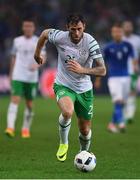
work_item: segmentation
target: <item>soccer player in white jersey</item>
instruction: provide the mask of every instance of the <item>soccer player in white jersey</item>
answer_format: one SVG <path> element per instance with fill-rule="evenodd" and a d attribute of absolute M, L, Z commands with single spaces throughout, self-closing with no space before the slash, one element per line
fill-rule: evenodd
<path fill-rule="evenodd" d="M 136 91 L 138 76 L 134 71 L 131 59 L 129 62 L 129 72 L 131 76 L 131 92 L 125 106 L 124 116 L 125 114 L 126 121 L 130 123 L 133 122 L 134 116 L 135 116 L 136 106 Z M 128 42 L 132 45 L 135 53 L 135 57 L 137 65 L 138 68 L 138 62 L 140 55 L 140 36 L 133 33 L 133 25 L 131 21 L 124 21 L 123 24 L 124 35 L 123 39 Z"/>
<path fill-rule="evenodd" d="M 96 40 L 89 34 L 84 32 L 85 28 L 85 22 L 83 16 L 79 15 L 70 15 L 67 19 L 67 31 L 63 31 L 54 29 L 47 29 L 43 31 L 39 39 L 35 53 L 35 59 L 38 64 L 42 64 L 43 59 L 40 55 L 41 50 L 45 43 L 48 41 L 56 46 L 58 53 L 58 70 L 57 75 L 55 80 L 54 89 L 58 105 L 61 111 L 59 118 L 59 127 L 60 143 L 59 148 L 56 155 L 59 161 L 65 161 L 67 156 L 68 146 L 68 136 L 70 128 L 72 115 L 73 115 L 74 109 L 78 118 L 79 132 L 80 150 L 84 150 L 88 151 L 90 146 L 91 136 L 92 133 L 91 128 L 91 121 L 93 113 L 93 96 L 92 83 L 89 75 L 102 76 L 106 75 L 106 70 L 99 46 Z M 96 67 L 92 68 L 93 61 L 96 61 Z"/>
<path fill-rule="evenodd" d="M 33 21 L 29 19 L 27 19 L 23 21 L 22 25 L 23 35 L 20 36 L 15 38 L 13 44 L 12 53 L 10 79 L 11 77 L 11 101 L 8 108 L 7 117 L 7 127 L 5 131 L 5 132 L 8 136 L 13 137 L 15 136 L 15 123 L 17 115 L 18 107 L 19 104 L 21 99 L 21 96 L 24 96 L 26 101 L 26 106 L 25 110 L 24 115 L 22 130 L 21 134 L 23 138 L 29 138 L 30 136 L 30 127 L 32 122 L 33 114 L 32 110 L 33 106 L 33 99 L 35 98 L 37 91 L 38 73 L 38 69 L 39 65 L 34 61 L 34 53 L 38 38 L 35 34 L 34 36 L 35 29 L 35 25 Z"/>

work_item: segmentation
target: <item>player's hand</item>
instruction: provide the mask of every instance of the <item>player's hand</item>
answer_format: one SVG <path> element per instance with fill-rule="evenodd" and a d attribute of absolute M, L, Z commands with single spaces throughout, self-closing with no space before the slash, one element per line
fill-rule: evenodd
<path fill-rule="evenodd" d="M 67 66 L 68 70 L 79 74 L 83 74 L 84 73 L 84 69 L 79 63 L 74 60 L 70 60 L 67 62 Z"/>
<path fill-rule="evenodd" d="M 34 58 L 36 62 L 40 65 L 44 63 L 44 60 L 42 56 L 40 56 L 34 55 Z"/>

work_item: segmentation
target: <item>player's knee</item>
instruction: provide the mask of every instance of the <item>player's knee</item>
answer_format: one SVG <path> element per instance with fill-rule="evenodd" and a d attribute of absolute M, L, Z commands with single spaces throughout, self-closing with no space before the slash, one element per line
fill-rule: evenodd
<path fill-rule="evenodd" d="M 66 120 L 71 118 L 73 114 L 73 109 L 66 109 L 62 114 L 64 118 L 65 120 L 66 118 Z"/>
<path fill-rule="evenodd" d="M 16 96 L 12 96 L 11 98 L 11 102 L 17 105 L 20 103 L 20 97 Z"/>

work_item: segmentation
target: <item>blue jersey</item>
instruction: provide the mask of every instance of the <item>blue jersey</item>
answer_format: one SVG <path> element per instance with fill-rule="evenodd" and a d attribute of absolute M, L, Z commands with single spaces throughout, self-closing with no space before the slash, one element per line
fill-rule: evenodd
<path fill-rule="evenodd" d="M 130 58 L 133 59 L 134 57 L 134 53 L 133 48 L 130 43 L 123 41 L 119 42 L 121 43 L 112 42 L 107 45 L 104 51 L 105 59 L 106 62 L 108 67 L 108 74 L 110 77 L 127 76 L 129 75 L 128 68 L 128 62 Z"/>

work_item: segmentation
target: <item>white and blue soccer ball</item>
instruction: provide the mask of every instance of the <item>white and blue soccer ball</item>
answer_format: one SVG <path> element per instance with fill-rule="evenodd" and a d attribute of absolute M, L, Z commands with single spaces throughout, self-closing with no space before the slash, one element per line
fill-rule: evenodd
<path fill-rule="evenodd" d="M 82 151 L 76 155 L 74 161 L 74 166 L 81 171 L 85 172 L 89 172 L 93 170 L 96 166 L 96 158 L 94 154 L 92 153 L 90 153 L 86 151 Z"/>

